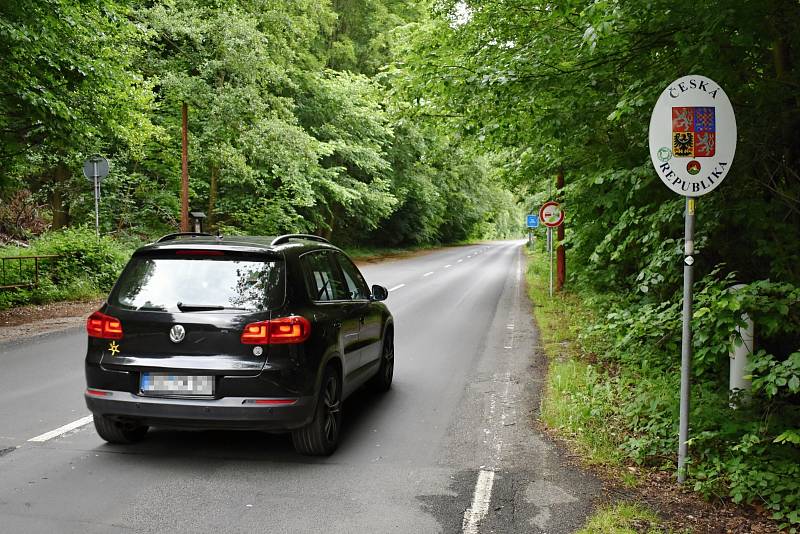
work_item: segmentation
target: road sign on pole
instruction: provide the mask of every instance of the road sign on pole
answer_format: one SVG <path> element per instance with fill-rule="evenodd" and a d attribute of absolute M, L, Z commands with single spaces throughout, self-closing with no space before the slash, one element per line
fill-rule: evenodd
<path fill-rule="evenodd" d="M 538 228 L 539 224 L 539 217 L 536 215 L 529 215 L 531 214 L 527 215 L 526 223 L 528 228 Z"/>
<path fill-rule="evenodd" d="M 109 164 L 107 159 L 99 155 L 95 155 L 85 160 L 83 167 L 84 176 L 93 183 L 94 193 L 95 209 L 96 234 L 99 240 L 99 209 L 100 187 L 100 183 L 104 177 L 108 175 L 109 171 Z"/>
<path fill-rule="evenodd" d="M 99 155 L 95 155 L 85 160 L 83 167 L 83 172 L 86 178 L 91 182 L 93 182 L 95 177 L 100 181 L 108 175 L 109 171 L 109 163 L 107 159 Z"/>
<path fill-rule="evenodd" d="M 657 173 L 666 186 L 676 193 L 685 197 L 685 236 L 683 266 L 684 273 L 682 322 L 681 377 L 678 462 L 678 483 L 684 483 L 686 476 L 686 464 L 688 449 L 689 405 L 691 381 L 692 343 L 691 319 L 692 315 L 692 294 L 694 255 L 694 233 L 696 198 L 710 192 L 720 184 L 729 171 L 736 148 L 737 132 L 734 113 L 728 97 L 718 84 L 708 78 L 692 74 L 673 81 L 661 94 L 650 117 L 649 144 L 651 159 Z"/>
<path fill-rule="evenodd" d="M 553 240 L 552 229 L 561 225 L 564 220 L 564 213 L 558 202 L 552 201 L 548 201 L 541 206 L 539 213 L 539 218 L 543 224 L 547 227 L 547 241 L 549 256 L 549 279 L 550 283 L 549 292 L 551 299 L 553 295 Z"/>
<path fill-rule="evenodd" d="M 562 224 L 564 220 L 564 213 L 559 203 L 554 201 L 548 201 L 541 206 L 539 213 L 539 218 L 544 225 L 548 227 L 556 227 Z"/>

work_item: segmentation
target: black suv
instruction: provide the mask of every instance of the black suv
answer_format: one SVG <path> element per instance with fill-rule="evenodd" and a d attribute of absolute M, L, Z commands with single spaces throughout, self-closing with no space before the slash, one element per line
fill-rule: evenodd
<path fill-rule="evenodd" d="M 298 234 L 276 237 L 224 237 L 183 233 L 169 235 L 136 251 L 102 307 L 86 320 L 89 337 L 85 366 L 88 387 L 84 395 L 98 434 L 109 443 L 130 443 L 144 438 L 149 426 L 249 429 L 290 432 L 297 452 L 312 455 L 330 455 L 338 445 L 342 401 L 363 384 L 385 392 L 391 385 L 394 365 L 393 318 L 384 303 L 388 290 L 376 284 L 370 289 L 358 269 L 342 251 L 320 237 Z"/>

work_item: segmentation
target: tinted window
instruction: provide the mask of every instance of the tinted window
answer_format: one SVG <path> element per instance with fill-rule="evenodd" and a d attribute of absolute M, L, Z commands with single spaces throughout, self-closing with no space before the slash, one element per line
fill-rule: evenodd
<path fill-rule="evenodd" d="M 133 258 L 121 275 L 120 279 L 109 299 L 112 304 L 126 308 L 176 312 L 180 311 L 178 304 L 202 307 L 219 307 L 252 311 L 262 311 L 279 306 L 283 300 L 283 261 L 255 261 L 251 258 L 231 257 L 222 258 L 210 257 L 175 258 L 138 256 Z"/>
<path fill-rule="evenodd" d="M 339 278 L 332 262 L 330 256 L 327 252 L 314 252 L 303 255 L 301 259 L 307 280 L 307 285 L 309 292 L 309 297 L 315 301 L 320 301 L 343 300 L 348 298 L 341 279 Z"/>
<path fill-rule="evenodd" d="M 341 254 L 336 254 L 336 257 L 342 269 L 347 287 L 348 297 L 355 300 L 369 299 L 371 294 L 365 281 L 355 265 L 345 256 Z"/>

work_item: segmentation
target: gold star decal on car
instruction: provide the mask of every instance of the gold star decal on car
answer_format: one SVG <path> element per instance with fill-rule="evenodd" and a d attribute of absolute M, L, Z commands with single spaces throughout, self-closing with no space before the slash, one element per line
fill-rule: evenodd
<path fill-rule="evenodd" d="M 114 356 L 118 353 L 120 352 L 120 348 L 118 344 L 114 341 L 111 341 L 108 348 L 109 352 L 111 352 L 112 356 Z"/>

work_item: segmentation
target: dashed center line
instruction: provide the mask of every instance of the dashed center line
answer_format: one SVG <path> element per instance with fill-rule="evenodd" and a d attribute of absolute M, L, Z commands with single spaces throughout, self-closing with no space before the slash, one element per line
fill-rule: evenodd
<path fill-rule="evenodd" d="M 443 267 L 445 268 L 449 268 L 453 266 L 450 264 L 447 265 Z"/>
<path fill-rule="evenodd" d="M 400 289 L 406 286 L 404 285 L 406 284 L 400 284 L 398 285 L 393 287 L 388 290 L 390 292 Z"/>
<path fill-rule="evenodd" d="M 426 277 L 431 275 L 435 273 L 432 271 L 430 272 L 428 272 L 423 275 L 423 277 Z"/>
<path fill-rule="evenodd" d="M 92 414 L 85 417 L 62 426 L 58 428 L 35 437 L 28 440 L 30 442 L 44 442 L 86 425 L 94 420 Z"/>
<path fill-rule="evenodd" d="M 463 262 L 463 259 L 460 259 L 456 262 L 459 263 Z"/>

